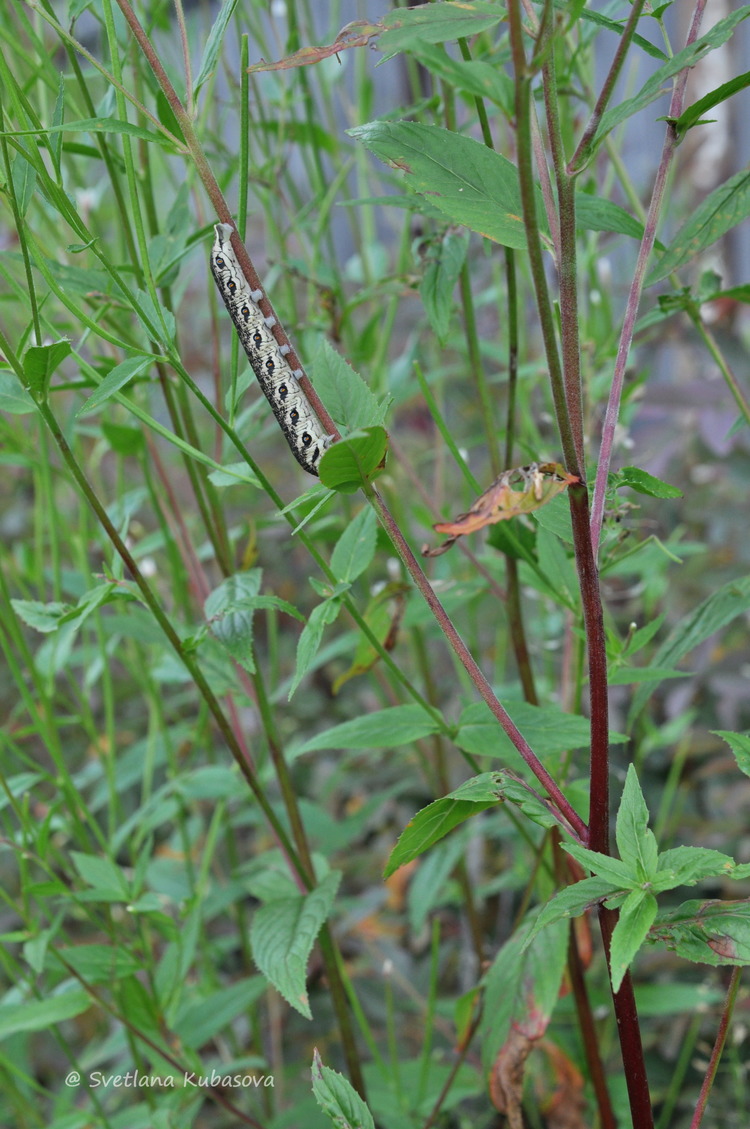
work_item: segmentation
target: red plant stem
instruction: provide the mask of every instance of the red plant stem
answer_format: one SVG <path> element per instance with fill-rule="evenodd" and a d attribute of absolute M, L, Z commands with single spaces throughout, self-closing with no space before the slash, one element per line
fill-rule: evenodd
<path fill-rule="evenodd" d="M 468 674 L 479 693 L 500 725 L 528 766 L 546 790 L 562 817 L 561 824 L 568 833 L 572 831 L 582 844 L 588 845 L 588 832 L 585 824 L 572 807 L 546 769 L 536 756 L 501 704 L 446 612 L 380 494 L 373 486 L 367 486 L 366 490 L 398 554 L 433 614 L 451 647 Z"/>
<path fill-rule="evenodd" d="M 690 1129 L 699 1129 L 718 1068 L 719 1063 L 726 1040 L 739 988 L 741 975 L 741 968 L 737 966 L 733 968 L 721 1018 L 710 1060 L 702 1085 L 695 1111 L 690 1124 Z"/>
<path fill-rule="evenodd" d="M 613 994 L 614 1005 L 633 1126 L 637 1129 L 653 1129 L 653 1118 L 640 1029 L 631 975 L 628 971 L 624 977 L 619 991 Z M 608 967 L 610 963 L 611 937 L 618 919 L 617 913 L 601 906 L 599 910 L 600 927 L 605 947 Z"/>
<path fill-rule="evenodd" d="M 645 277 L 647 263 L 653 248 L 665 193 L 667 178 L 679 139 L 673 124 L 668 120 L 666 134 L 641 244 L 629 293 L 602 433 L 602 437 L 592 505 L 591 528 L 594 556 L 598 551 L 602 526 L 607 482 L 611 463 L 615 432 L 621 401 L 624 377 Z M 677 75 L 667 119 L 678 119 L 682 111 L 689 68 Z M 687 47 L 697 39 L 707 0 L 697 0 L 691 25 L 686 41 Z"/>

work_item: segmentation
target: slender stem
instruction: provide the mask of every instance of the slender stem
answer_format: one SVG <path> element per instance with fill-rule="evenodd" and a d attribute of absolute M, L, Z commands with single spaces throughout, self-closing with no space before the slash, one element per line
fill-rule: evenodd
<path fill-rule="evenodd" d="M 371 485 L 364 488 L 400 558 L 429 607 L 450 645 L 479 693 L 500 725 L 528 766 L 546 790 L 559 812 L 561 827 L 584 843 L 588 844 L 588 834 L 586 826 L 567 800 L 549 773 L 536 756 L 497 698 L 489 683 L 458 633 L 378 491 Z"/>
<path fill-rule="evenodd" d="M 722 353 L 712 333 L 701 317 L 698 304 L 691 302 L 687 307 L 686 312 L 696 330 L 701 337 L 707 349 L 719 368 L 724 379 L 730 390 L 740 412 L 746 423 L 750 426 L 750 405 L 736 377 Z"/>
<path fill-rule="evenodd" d="M 600 1129 L 616 1129 L 617 1122 L 613 1111 L 605 1072 L 599 1048 L 599 1040 L 595 1025 L 576 936 L 575 923 L 571 921 L 569 929 L 569 940 L 567 965 L 589 1072 L 597 1103 Z"/>
<path fill-rule="evenodd" d="M 716 1075 L 728 1032 L 739 989 L 741 976 L 741 968 L 737 966 L 733 968 L 720 1022 L 710 1060 L 702 1085 L 695 1111 L 690 1124 L 690 1129 L 699 1129 Z"/>
<path fill-rule="evenodd" d="M 619 991 L 613 995 L 617 1023 L 633 1125 L 640 1129 L 653 1129 L 653 1117 L 641 1035 L 631 975 L 628 971 L 623 980 Z M 617 912 L 608 910 L 602 906 L 599 911 L 600 926 L 604 943 L 608 967 L 610 962 L 611 937 L 618 918 Z"/>
<path fill-rule="evenodd" d="M 583 402 L 580 354 L 575 195 L 575 182 L 565 171 L 553 45 L 551 45 L 543 71 L 545 104 L 549 139 L 559 207 L 559 299 L 561 327 L 562 362 L 566 402 L 571 424 L 579 468 L 585 468 Z"/>
<path fill-rule="evenodd" d="M 200 178 L 221 222 L 228 224 L 233 228 L 231 242 L 241 269 L 252 290 L 263 289 L 258 275 L 245 247 L 238 234 L 230 210 L 198 139 L 192 120 L 173 87 L 160 60 L 133 10 L 128 0 L 116 0 L 177 119 Z M 308 378 L 304 373 L 301 363 L 264 290 L 259 305 L 264 316 L 276 318 L 272 331 L 280 346 L 286 345 L 290 348 L 287 357 L 292 370 L 300 369 L 302 373 L 299 382 L 318 417 L 330 435 L 339 438 L 339 432 Z"/>
<path fill-rule="evenodd" d="M 584 480 L 584 471 L 578 456 L 567 405 L 563 375 L 558 349 L 550 292 L 545 271 L 536 206 L 536 191 L 532 157 L 531 118 L 531 77 L 527 69 L 523 46 L 523 34 L 519 1 L 513 0 L 508 6 L 511 49 L 515 74 L 515 105 L 519 179 L 523 216 L 528 245 L 529 260 L 542 333 L 558 427 L 567 470 Z"/>
<path fill-rule="evenodd" d="M 581 171 L 589 159 L 592 142 L 606 107 L 611 97 L 631 43 L 644 5 L 645 0 L 634 0 L 630 13 L 620 36 L 618 46 L 591 116 L 568 168 L 568 172 L 572 176 Z"/>
<path fill-rule="evenodd" d="M 628 298 L 602 434 L 601 445 L 592 505 L 591 524 L 594 556 L 598 552 L 603 518 L 607 483 L 613 451 L 615 431 L 619 414 L 625 372 L 646 272 L 646 266 L 652 251 L 664 199 L 668 173 L 672 163 L 678 142 L 676 131 L 670 120 L 667 125 L 664 144 Z M 677 120 L 682 111 L 689 69 L 685 68 L 676 78 L 668 115 L 668 119 Z M 691 25 L 686 41 L 687 47 L 697 39 L 707 0 L 697 0 Z"/>
<path fill-rule="evenodd" d="M 53 437 L 64 460 L 77 484 L 121 559 L 132 575 L 144 601 L 176 653 L 191 675 L 228 747 L 276 836 L 281 848 L 298 874 L 304 875 L 304 869 L 283 827 L 258 782 L 227 719 L 192 653 L 184 645 L 141 572 L 135 560 L 104 509 L 69 446 L 49 406 L 43 402 L 38 404 L 38 408 Z"/>

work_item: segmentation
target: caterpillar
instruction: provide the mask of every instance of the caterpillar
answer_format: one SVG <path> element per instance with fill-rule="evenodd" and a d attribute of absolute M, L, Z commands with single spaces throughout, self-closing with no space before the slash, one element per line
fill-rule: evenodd
<path fill-rule="evenodd" d="M 292 370 L 286 358 L 290 350 L 288 345 L 279 345 L 271 331 L 276 319 L 264 317 L 257 304 L 263 296 L 261 290 L 251 290 L 238 263 L 230 242 L 232 226 L 220 223 L 215 225 L 215 238 L 210 261 L 212 273 L 251 366 L 284 434 L 290 449 L 301 466 L 311 474 L 317 476 L 319 459 L 331 441 L 299 384 L 302 370 Z"/>

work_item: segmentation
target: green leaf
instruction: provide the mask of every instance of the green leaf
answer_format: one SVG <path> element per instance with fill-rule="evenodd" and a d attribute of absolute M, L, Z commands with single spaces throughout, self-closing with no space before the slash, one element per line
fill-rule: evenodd
<path fill-rule="evenodd" d="M 513 105 L 513 81 L 501 68 L 504 56 L 495 56 L 492 63 L 480 60 L 455 59 L 444 50 L 430 45 L 423 39 L 416 40 L 410 48 L 410 53 L 434 75 L 450 85 L 454 89 L 489 101 L 502 107 L 510 116 Z M 433 13 L 441 10 L 433 6 Z"/>
<path fill-rule="evenodd" d="M 730 731 L 711 731 L 716 735 L 723 738 L 730 746 L 735 756 L 739 768 L 745 775 L 750 776 L 750 735 L 737 733 Z"/>
<path fill-rule="evenodd" d="M 28 347 L 23 357 L 23 369 L 31 392 L 41 400 L 46 399 L 50 379 L 56 369 L 71 352 L 70 342 L 66 340 L 60 340 L 49 345 Z"/>
<path fill-rule="evenodd" d="M 659 667 L 632 667 L 622 666 L 612 671 L 608 678 L 609 685 L 629 685 L 652 682 L 660 682 L 665 679 L 671 679 L 691 676 L 691 672 L 687 671 L 672 670 Z"/>
<path fill-rule="evenodd" d="M 644 942 L 656 916 L 658 906 L 656 899 L 653 895 L 642 889 L 635 889 L 630 892 L 620 909 L 620 915 L 612 936 L 610 952 L 610 963 L 613 992 L 618 991 L 633 959 Z"/>
<path fill-rule="evenodd" d="M 127 901 L 131 898 L 129 884 L 121 868 L 109 858 L 83 854 L 72 850 L 71 857 L 80 877 L 93 889 L 78 895 L 81 900 L 110 902 Z"/>
<path fill-rule="evenodd" d="M 61 132 L 67 133 L 120 134 L 148 142 L 154 142 L 166 147 L 172 148 L 172 142 L 163 134 L 155 130 L 148 129 L 129 122 L 105 116 L 68 122 L 60 125 L 46 128 L 23 131 L 8 131 L 6 135 L 11 136 L 37 135 L 41 133 L 51 135 Z"/>
<path fill-rule="evenodd" d="M 319 468 L 320 480 L 322 484 L 341 493 L 352 494 L 370 482 L 376 475 L 384 461 L 387 449 L 387 433 L 382 427 L 376 426 L 357 431 L 336 443 L 327 450 L 320 461 Z"/>
<path fill-rule="evenodd" d="M 377 529 L 374 510 L 367 504 L 349 524 L 340 537 L 332 553 L 330 567 L 337 580 L 351 583 L 365 571 L 373 559 L 376 547 Z"/>
<path fill-rule="evenodd" d="M 449 334 L 450 322 L 453 309 L 453 292 L 465 261 L 469 240 L 468 232 L 448 230 L 437 245 L 429 245 L 420 288 L 420 295 L 431 326 L 441 345 L 445 345 Z"/>
<path fill-rule="evenodd" d="M 335 422 L 351 430 L 384 424 L 388 412 L 388 400 L 379 403 L 364 380 L 330 344 L 325 337 L 319 337 L 314 350 L 310 367 L 314 377 L 315 388 Z"/>
<path fill-rule="evenodd" d="M 553 805 L 538 795 L 530 785 L 505 770 L 495 774 L 498 778 L 498 785 L 503 799 L 518 806 L 523 813 L 535 823 L 547 829 L 564 824 Z"/>
<path fill-rule="evenodd" d="M 643 238 L 643 225 L 622 207 L 608 200 L 579 191 L 575 198 L 577 227 L 582 230 L 613 232 L 626 235 L 638 240 Z"/>
<path fill-rule="evenodd" d="M 132 954 L 123 947 L 100 944 L 83 944 L 73 947 L 60 949 L 59 953 L 81 978 L 90 983 L 104 983 L 137 973 L 141 966 Z"/>
<path fill-rule="evenodd" d="M 262 572 L 259 568 L 229 577 L 210 593 L 204 604 L 204 611 L 212 633 L 231 657 L 250 673 L 255 671 L 252 646 L 253 638 L 252 631 L 255 600 L 260 588 Z"/>
<path fill-rule="evenodd" d="M 17 153 L 12 161 L 11 170 L 11 180 L 18 210 L 21 217 L 25 216 L 36 189 L 37 173 L 33 166 L 21 153 Z"/>
<path fill-rule="evenodd" d="M 570 843 L 562 843 L 564 849 L 586 868 L 590 870 L 597 876 L 609 882 L 613 889 L 618 891 L 631 889 L 639 882 L 638 876 L 634 875 L 633 870 L 620 860 L 604 854 Z"/>
<path fill-rule="evenodd" d="M 678 488 L 634 466 L 622 467 L 617 476 L 616 488 L 629 487 L 638 493 L 657 498 L 675 498 L 683 496 L 683 492 Z"/>
<path fill-rule="evenodd" d="M 25 1031 L 48 1030 L 55 1024 L 79 1015 L 93 1005 L 91 999 L 85 991 L 76 988 L 57 995 L 48 995 L 42 1000 L 28 1000 L 20 1004 L 0 1004 L 0 1039 Z"/>
<path fill-rule="evenodd" d="M 674 669 L 682 657 L 727 624 L 750 608 L 750 577 L 741 577 L 722 586 L 683 619 L 675 628 L 654 656 L 652 666 Z M 630 728 L 658 683 L 652 683 L 638 689 L 634 696 L 628 722 Z"/>
<path fill-rule="evenodd" d="M 317 936 L 331 909 L 341 877 L 341 872 L 331 871 L 310 894 L 287 898 L 275 899 L 255 912 L 250 932 L 254 960 L 260 971 L 289 1003 L 306 1018 L 312 1019 L 305 983 L 307 961 Z"/>
<path fill-rule="evenodd" d="M 590 740 L 590 725 L 588 719 L 578 715 L 567 714 L 555 706 L 537 707 L 524 702 L 504 699 L 503 704 L 510 717 L 539 757 L 543 759 L 572 749 L 588 747 Z M 478 702 L 466 707 L 461 713 L 458 731 L 454 739 L 459 747 L 475 755 L 506 759 L 519 756 L 514 746 L 484 702 Z M 624 735 L 612 732 L 609 739 L 613 743 L 621 743 L 627 740 Z"/>
<path fill-rule="evenodd" d="M 713 191 L 692 213 L 647 277 L 645 285 L 649 287 L 690 261 L 730 230 L 746 219 L 750 211 L 750 172 L 743 169 Z"/>
<path fill-rule="evenodd" d="M 662 94 L 666 83 L 683 69 L 693 67 L 707 54 L 730 38 L 735 26 L 750 15 L 750 8 L 744 6 L 715 24 L 707 34 L 679 52 L 659 68 L 647 81 L 637 94 L 605 112 L 592 142 L 592 149 L 597 146 L 612 129 L 652 102 Z"/>
<path fill-rule="evenodd" d="M 684 903 L 676 909 L 660 916 L 651 931 L 650 939 L 664 941 L 666 947 L 685 959 L 714 966 L 725 965 L 742 965 L 750 963 L 750 901 L 693 900 Z"/>
<path fill-rule="evenodd" d="M 41 633 L 47 633 L 57 630 L 61 624 L 63 617 L 71 611 L 71 605 L 58 602 L 43 603 L 38 601 L 11 599 L 11 605 L 18 616 L 29 626 Z"/>
<path fill-rule="evenodd" d="M 654 834 L 648 827 L 649 813 L 640 786 L 634 765 L 630 764 L 628 770 L 616 821 L 616 841 L 621 860 L 631 871 L 635 870 L 642 882 L 650 881 L 654 877 L 657 865 L 658 849 Z"/>
<path fill-rule="evenodd" d="M 567 499 L 560 495 L 533 512 L 532 517 L 538 525 L 552 533 L 562 541 L 570 545 L 573 545 L 573 533 L 569 505 Z"/>
<path fill-rule="evenodd" d="M 316 1047 L 314 1054 L 312 1068 L 312 1089 L 319 1106 L 330 1119 L 336 1129 L 375 1129 L 373 1118 L 364 1102 L 351 1085 L 341 1074 L 323 1065 Z"/>
<path fill-rule="evenodd" d="M 387 30 L 381 34 L 378 40 L 378 48 L 389 57 L 413 47 L 419 49 L 423 43 L 437 43 L 455 40 L 461 37 L 470 37 L 495 26 L 506 18 L 505 12 L 497 9 L 496 5 L 488 0 L 464 0 L 458 3 L 423 4 L 410 9 L 402 8 L 393 10 L 386 15 L 382 22 Z"/>
<path fill-rule="evenodd" d="M 102 433 L 109 443 L 113 451 L 119 455 L 126 456 L 137 454 L 143 450 L 145 443 L 143 432 L 138 428 L 122 424 L 117 424 L 103 420 L 101 424 Z"/>
<path fill-rule="evenodd" d="M 21 383 L 18 377 L 13 373 L 2 371 L 0 375 L 0 412 L 19 415 L 28 414 L 37 410 L 35 402 L 27 390 Z"/>
<path fill-rule="evenodd" d="M 155 358 L 150 356 L 131 357 L 112 369 L 92 394 L 77 411 L 76 417 L 81 418 L 92 413 L 129 383 L 140 373 L 153 365 Z"/>
<path fill-rule="evenodd" d="M 260 489 L 261 483 L 257 476 L 243 460 L 235 463 L 228 464 L 219 470 L 212 471 L 208 476 L 210 481 L 216 486 L 224 488 L 235 485 L 252 486 Z"/>
<path fill-rule="evenodd" d="M 266 981 L 260 976 L 252 976 L 214 991 L 203 999 L 196 999 L 192 992 L 171 1025 L 171 1029 L 185 1047 L 198 1049 L 212 1039 L 224 1028 L 244 1012 L 248 1011 L 267 991 Z"/>
<path fill-rule="evenodd" d="M 348 131 L 380 159 L 405 173 L 407 185 L 415 192 L 426 194 L 431 205 L 437 207 L 454 222 L 461 224 L 502 245 L 517 249 L 525 249 L 526 241 L 516 167 L 506 158 L 475 140 L 439 127 L 411 122 L 384 122 L 374 121 Z"/>
<path fill-rule="evenodd" d="M 724 83 L 688 107 L 675 122 L 675 128 L 679 137 L 683 136 L 688 129 L 699 123 L 703 115 L 739 91 L 750 85 L 750 72 L 745 72 Z"/>
<path fill-rule="evenodd" d="M 479 1043 L 485 1068 L 490 1070 L 512 1029 L 532 1040 L 537 1040 L 544 1034 L 558 999 L 566 963 L 568 947 L 568 922 L 563 920 L 554 923 L 529 941 L 531 922 L 525 922 L 499 951 L 485 977 L 484 1009 L 479 1034 Z"/>
<path fill-rule="evenodd" d="M 654 886 L 657 893 L 683 885 L 691 885 L 703 879 L 711 877 L 731 878 L 736 867 L 734 860 L 724 853 L 711 849 L 687 846 L 680 846 L 661 853 L 659 857 L 656 878 Z"/>
<path fill-rule="evenodd" d="M 545 926 L 563 918 L 573 918 L 579 916 L 587 910 L 615 892 L 619 892 L 620 886 L 600 877 L 585 878 L 571 886 L 566 887 L 546 903 L 539 913 L 528 936 L 527 944 Z"/>
<path fill-rule="evenodd" d="M 194 85 L 194 97 L 196 97 L 201 88 L 214 71 L 221 48 L 225 32 L 237 4 L 237 0 L 224 0 L 207 38 L 199 70 Z"/>
<path fill-rule="evenodd" d="M 603 27 L 619 36 L 623 34 L 624 24 L 607 16 L 584 4 L 580 13 L 581 18 L 598 26 Z M 642 36 L 636 33 L 633 37 L 633 43 L 637 44 L 645 53 L 661 61 L 667 58 L 663 51 Z M 555 6 L 558 10 L 562 10 L 566 15 L 571 13 L 572 7 L 568 0 L 555 0 Z"/>
<path fill-rule="evenodd" d="M 325 627 L 331 623 L 337 618 L 340 608 L 340 599 L 328 599 L 312 609 L 299 640 L 297 648 L 295 672 L 288 694 L 288 700 L 290 700 L 316 656 L 319 649 Z"/>
<path fill-rule="evenodd" d="M 414 816 L 402 833 L 388 860 L 384 873 L 386 879 L 399 868 L 420 855 L 447 835 L 457 826 L 478 813 L 501 802 L 501 796 L 497 781 L 499 773 L 485 773 L 466 782 L 458 789 L 446 796 L 433 802 Z"/>
<path fill-rule="evenodd" d="M 309 739 L 293 750 L 295 756 L 321 749 L 386 747 L 392 748 L 418 740 L 441 730 L 441 724 L 416 703 L 391 707 L 361 716 L 333 727 Z"/>

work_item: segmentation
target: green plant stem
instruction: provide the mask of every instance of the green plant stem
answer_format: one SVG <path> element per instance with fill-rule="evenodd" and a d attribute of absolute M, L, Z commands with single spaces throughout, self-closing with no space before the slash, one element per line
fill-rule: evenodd
<path fill-rule="evenodd" d="M 515 250 L 505 247 L 505 269 L 507 292 L 508 382 L 508 394 L 506 420 L 505 466 L 510 469 L 514 464 L 514 455 L 518 374 L 519 341 L 518 324 L 518 293 Z M 526 637 L 517 558 L 506 552 L 507 602 L 508 629 L 525 700 L 534 706 L 539 703 Z"/>
<path fill-rule="evenodd" d="M 732 970 L 721 1018 L 710 1060 L 702 1085 L 695 1111 L 690 1123 L 690 1129 L 699 1129 L 716 1075 L 726 1040 L 739 989 L 742 969 L 736 965 Z"/>
<path fill-rule="evenodd" d="M 580 465 L 568 410 L 564 380 L 558 349 L 553 311 L 545 270 L 536 209 L 535 182 L 532 158 L 531 117 L 531 76 L 528 71 L 523 46 L 523 33 L 519 0 L 512 0 L 508 6 L 511 50 L 515 75 L 515 104 L 519 183 L 530 265 L 555 410 L 566 469 L 584 481 L 584 468 Z"/>
<path fill-rule="evenodd" d="M 251 288 L 262 290 L 263 294 L 259 304 L 264 317 L 274 317 L 276 321 L 274 329 L 278 344 L 288 346 L 287 360 L 293 370 L 300 369 L 302 373 L 299 382 L 321 422 L 331 436 L 338 438 L 339 432 L 302 367 L 301 361 L 297 355 L 263 288 L 259 277 L 244 245 L 238 234 L 230 211 L 196 134 L 192 120 L 183 105 L 166 73 L 156 52 L 127 0 L 116 0 L 179 123 L 199 177 L 220 221 L 232 227 L 232 246 L 241 269 Z"/>
<path fill-rule="evenodd" d="M 178 1076 L 190 1076 L 193 1072 L 188 1069 L 164 1047 L 152 1039 L 142 1030 L 132 1023 L 124 1012 L 111 1006 L 105 998 L 69 964 L 58 948 L 52 948 L 55 955 L 67 971 L 70 976 L 74 977 L 102 1010 L 114 1018 L 132 1035 L 140 1042 L 151 1048 L 159 1057 L 170 1064 L 177 1072 Z M 203 1092 L 243 1124 L 249 1125 L 255 1129 L 264 1129 L 260 1122 L 242 1111 L 227 1098 L 220 1088 L 212 1086 L 204 1086 Z"/>
<path fill-rule="evenodd" d="M 70 472 L 118 554 L 131 574 L 145 602 L 173 649 L 192 677 L 231 753 L 270 825 L 282 849 L 297 872 L 303 874 L 304 870 L 284 829 L 266 798 L 246 760 L 240 745 L 193 655 L 186 649 L 141 572 L 138 565 L 106 513 L 68 444 L 48 404 L 42 401 L 37 406 Z"/>
<path fill-rule="evenodd" d="M 585 481 L 583 400 L 580 355 L 578 285 L 575 198 L 575 182 L 565 171 L 555 64 L 554 46 L 551 42 L 543 69 L 543 82 L 548 132 L 559 210 L 559 260 L 558 264 L 562 362 L 565 396 L 576 452 L 579 476 Z"/>
<path fill-rule="evenodd" d="M 686 309 L 687 314 L 719 369 L 726 383 L 730 390 L 740 412 L 747 425 L 750 426 L 750 405 L 734 374 L 723 355 L 712 333 L 701 317 L 698 303 L 689 303 Z"/>

